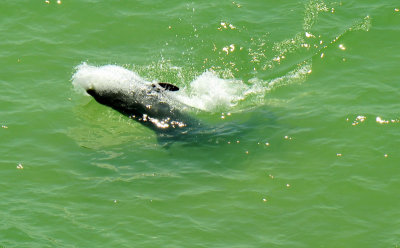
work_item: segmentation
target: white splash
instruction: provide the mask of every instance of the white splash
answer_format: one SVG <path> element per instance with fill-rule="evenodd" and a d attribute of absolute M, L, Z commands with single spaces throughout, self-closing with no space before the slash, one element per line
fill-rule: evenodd
<path fill-rule="evenodd" d="M 189 86 L 185 88 L 178 94 L 177 99 L 178 99 L 185 104 L 192 107 L 207 111 L 213 111 L 229 109 L 237 104 L 240 100 L 244 99 L 243 92 L 248 88 L 241 80 L 231 79 L 222 79 L 217 76 L 215 72 L 210 71 L 206 71 L 194 80 Z"/>
<path fill-rule="evenodd" d="M 123 91 L 127 92 L 131 91 L 136 88 L 150 83 L 141 78 L 139 75 L 134 72 L 119 66 L 115 65 L 106 65 L 98 67 L 90 65 L 83 63 L 75 68 L 76 70 L 75 74 L 72 77 L 72 83 L 77 90 L 81 91 L 95 88 L 99 91 Z"/>

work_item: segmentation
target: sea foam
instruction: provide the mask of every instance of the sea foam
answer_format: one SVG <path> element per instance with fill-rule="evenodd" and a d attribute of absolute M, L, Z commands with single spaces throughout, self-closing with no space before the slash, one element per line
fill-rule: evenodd
<path fill-rule="evenodd" d="M 98 67 L 90 65 L 83 63 L 75 68 L 76 70 L 75 74 L 72 77 L 72 83 L 77 90 L 80 91 L 84 90 L 85 91 L 89 89 L 94 88 L 99 91 L 122 91 L 129 92 L 142 85 L 145 85 L 149 83 L 143 79 L 136 73 L 119 66 L 115 65 L 106 65 Z"/>
<path fill-rule="evenodd" d="M 241 80 L 219 78 L 213 71 L 206 71 L 192 81 L 189 86 L 185 88 L 177 95 L 177 99 L 189 106 L 198 108 L 202 110 L 209 111 L 225 110 L 230 108 L 237 104 L 244 97 L 243 93 L 247 87 Z"/>

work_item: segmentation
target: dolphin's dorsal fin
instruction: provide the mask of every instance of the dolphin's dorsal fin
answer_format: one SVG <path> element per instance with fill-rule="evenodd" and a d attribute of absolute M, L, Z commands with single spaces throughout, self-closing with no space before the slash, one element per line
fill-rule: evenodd
<path fill-rule="evenodd" d="M 160 82 L 162 83 L 158 83 L 159 86 L 165 90 L 170 91 L 178 91 L 179 89 L 180 88 L 176 86 L 169 83 L 164 83 Z"/>

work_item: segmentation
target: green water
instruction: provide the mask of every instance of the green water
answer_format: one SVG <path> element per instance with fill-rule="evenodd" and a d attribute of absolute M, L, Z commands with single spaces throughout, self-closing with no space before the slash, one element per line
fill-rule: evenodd
<path fill-rule="evenodd" d="M 400 46 L 400 3 L 394 0 L 380 1 L 361 0 L 337 1 L 300 0 L 296 1 L 138 1 L 62 0 L 36 1 L 20 0 L 0 2 L 0 86 L 0 247 L 321 247 L 398 247 L 400 243 L 400 178 L 399 130 Z M 218 107 L 189 113 L 211 126 L 234 127 L 235 131 L 211 142 L 193 145 L 179 142 L 167 148 L 159 144 L 154 132 L 75 91 L 71 81 L 75 68 L 84 62 L 98 66 L 112 64 L 126 68 L 149 80 L 172 82 L 185 89 L 207 70 L 228 82 L 240 82 L 252 90 L 227 107 Z M 210 91 L 215 90 L 211 81 Z"/>

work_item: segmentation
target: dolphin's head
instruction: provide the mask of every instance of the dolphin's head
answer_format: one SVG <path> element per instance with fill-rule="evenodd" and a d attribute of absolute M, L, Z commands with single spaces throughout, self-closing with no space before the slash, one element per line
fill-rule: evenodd
<path fill-rule="evenodd" d="M 88 89 L 87 88 L 86 93 L 93 97 L 99 103 L 110 107 L 128 116 L 142 115 L 145 111 L 145 105 L 141 103 L 137 93 L 132 91 L 130 92 L 111 90 L 105 90 L 103 89 L 99 90 L 92 87 Z"/>
<path fill-rule="evenodd" d="M 155 116 L 158 118 L 166 118 L 173 115 L 172 108 L 166 101 L 167 100 L 165 94 L 166 91 L 176 91 L 180 89 L 178 87 L 168 83 L 154 83 L 152 84 L 142 85 L 133 89 L 128 90 L 124 89 L 106 88 L 103 87 L 97 88 L 93 85 L 86 89 L 86 93 L 92 96 L 97 102 L 110 107 L 128 116 L 141 116 L 145 115 L 150 116 Z"/>
<path fill-rule="evenodd" d="M 99 67 L 93 66 L 83 63 L 77 67 L 77 72 L 73 75 L 72 82 L 78 89 L 83 89 L 86 93 L 94 98 L 97 102 L 110 107 L 128 116 L 145 114 L 161 116 L 170 115 L 165 111 L 169 111 L 169 103 L 169 97 L 164 94 L 168 91 L 178 91 L 178 87 L 168 83 L 159 83 L 146 81 L 134 72 L 118 66 L 112 65 L 108 65 Z"/>

